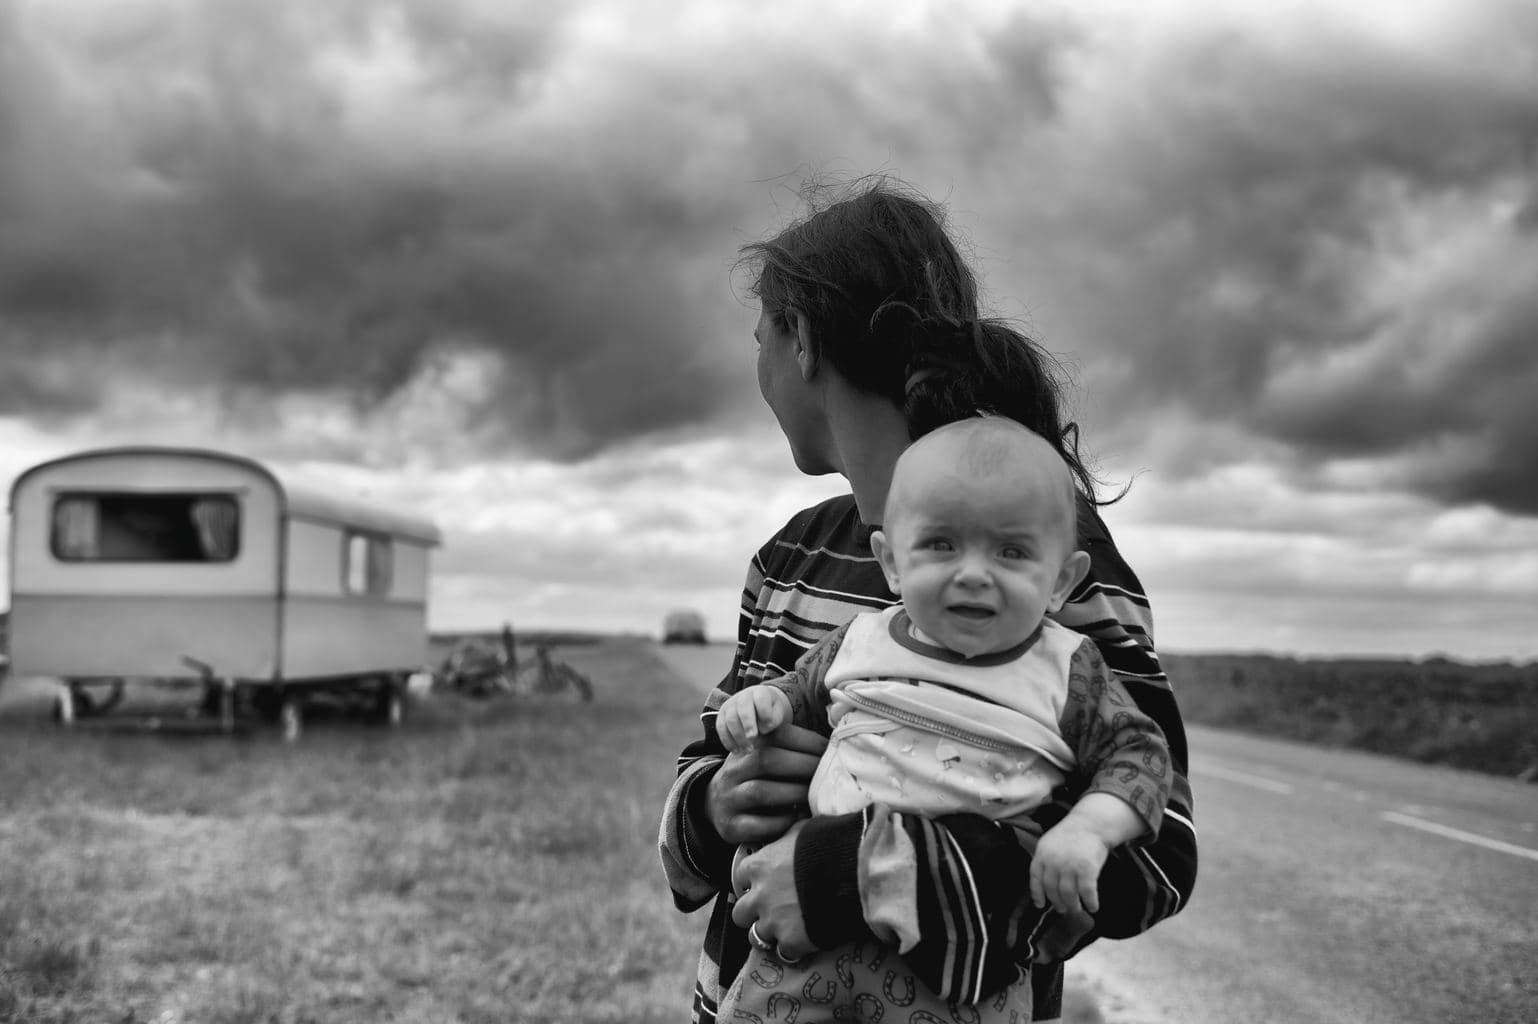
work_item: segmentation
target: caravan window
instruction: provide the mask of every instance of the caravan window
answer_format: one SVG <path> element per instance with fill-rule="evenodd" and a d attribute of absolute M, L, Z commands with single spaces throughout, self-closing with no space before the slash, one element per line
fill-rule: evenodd
<path fill-rule="evenodd" d="M 353 532 L 346 534 L 344 558 L 344 586 L 349 594 L 383 595 L 389 593 L 393 575 L 393 547 L 389 537 Z"/>
<path fill-rule="evenodd" d="M 239 504 L 232 495 L 203 493 L 72 493 L 58 494 L 52 507 L 51 550 L 57 560 L 75 562 L 229 562 L 239 553 Z"/>

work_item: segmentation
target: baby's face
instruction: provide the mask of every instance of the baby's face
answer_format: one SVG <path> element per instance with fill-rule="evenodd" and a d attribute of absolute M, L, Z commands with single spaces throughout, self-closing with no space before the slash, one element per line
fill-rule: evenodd
<path fill-rule="evenodd" d="M 1044 486 L 1039 474 L 1012 465 L 1004 472 L 979 473 L 941 445 L 902 466 L 888 508 L 882 564 L 914 624 L 934 642 L 968 658 L 1005 651 L 1027 639 L 1049 611 L 1055 611 L 1079 579 L 1080 571 L 1069 564 L 1075 550 L 1072 522 L 1064 523 L 1060 487 Z"/>

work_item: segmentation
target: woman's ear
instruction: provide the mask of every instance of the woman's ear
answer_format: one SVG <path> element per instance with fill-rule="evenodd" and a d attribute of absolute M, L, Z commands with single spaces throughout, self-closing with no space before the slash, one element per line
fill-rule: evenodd
<path fill-rule="evenodd" d="M 1049 612 L 1057 612 L 1087 575 L 1091 564 L 1091 556 L 1084 550 L 1074 550 L 1064 561 L 1059 571 L 1048 607 Z"/>
<path fill-rule="evenodd" d="M 803 380 L 810 381 L 816 374 L 819 361 L 817 351 L 810 334 L 809 320 L 800 310 L 793 307 L 787 307 L 784 312 L 787 324 L 796 337 L 794 352 Z"/>
<path fill-rule="evenodd" d="M 900 595 L 900 580 L 895 561 L 893 548 L 881 530 L 874 530 L 870 536 L 870 543 L 890 589 L 894 595 Z"/>

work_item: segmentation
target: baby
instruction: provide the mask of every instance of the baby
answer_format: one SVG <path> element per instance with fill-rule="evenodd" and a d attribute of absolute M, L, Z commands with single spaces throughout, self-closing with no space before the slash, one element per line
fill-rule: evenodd
<path fill-rule="evenodd" d="M 1036 842 L 1029 877 L 1036 918 L 1021 924 L 1021 935 L 1034 936 L 1049 909 L 1077 914 L 1098 911 L 1097 878 L 1111 848 L 1157 833 L 1169 789 L 1168 750 L 1158 726 L 1139 712 L 1090 639 L 1049 620 L 1087 573 L 1090 558 L 1076 543 L 1076 491 L 1069 467 L 1043 438 L 1009 418 L 983 416 L 940 427 L 911 445 L 896 463 L 881 528 L 871 535 L 872 549 L 901 605 L 854 618 L 806 653 L 792 674 L 749 687 L 727 698 L 718 711 L 715 729 L 728 750 L 742 749 L 787 721 L 832 733 L 807 797 L 813 814 L 844 814 L 873 806 L 930 817 L 967 812 L 1010 823 Z M 918 986 L 872 988 L 848 968 L 849 950 L 825 950 L 790 965 L 771 955 L 772 945 L 750 931 L 760 952 L 743 970 L 717 1013 L 720 1020 L 770 1018 L 795 1006 L 797 1024 L 833 1019 L 838 1006 L 869 1015 L 878 1003 L 905 1014 L 944 1011 L 948 1002 Z M 866 891 L 868 842 L 861 849 L 862 906 L 876 938 L 906 954 L 919 940 L 916 910 L 887 886 Z M 1024 972 L 1014 987 L 973 1008 L 979 1021 L 1029 1019 L 1030 986 Z M 1069 778 L 1081 795 L 1063 820 L 1044 832 L 1028 815 Z M 1026 940 L 1021 962 L 1034 953 Z"/>

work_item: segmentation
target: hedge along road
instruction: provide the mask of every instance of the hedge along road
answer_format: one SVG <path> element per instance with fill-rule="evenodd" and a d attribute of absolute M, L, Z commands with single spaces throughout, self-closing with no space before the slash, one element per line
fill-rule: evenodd
<path fill-rule="evenodd" d="M 1506 1024 L 1538 1020 L 1538 973 L 1532 970 L 1538 935 L 1538 785 L 1349 751 L 1340 751 L 1192 726 L 1189 733 L 1202 866 L 1191 907 L 1143 937 L 1095 944 L 1069 964 L 1068 988 L 1090 992 L 1108 1024 L 1228 1024 L 1233 1021 L 1368 1024 L 1442 1024 L 1448 1020 Z M 704 693 L 730 665 L 730 645 L 699 647 L 658 646 L 662 658 Z"/>

